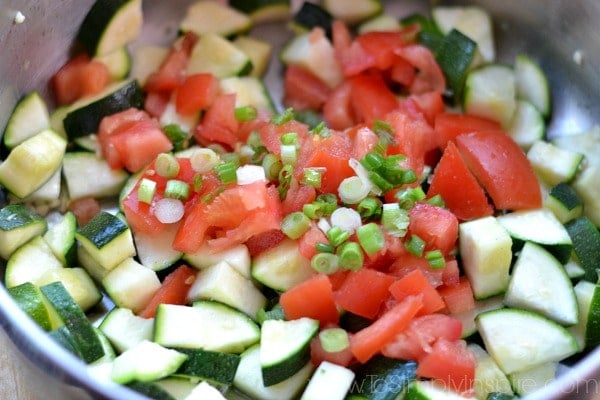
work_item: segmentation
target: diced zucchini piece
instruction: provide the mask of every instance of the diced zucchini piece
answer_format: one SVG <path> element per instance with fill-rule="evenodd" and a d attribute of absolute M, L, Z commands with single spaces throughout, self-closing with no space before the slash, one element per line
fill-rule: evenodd
<path fill-rule="evenodd" d="M 290 16 L 290 0 L 230 0 L 228 4 L 249 16 L 254 24 L 276 21 L 285 20 Z"/>
<path fill-rule="evenodd" d="M 198 301 L 192 307 L 186 306 L 162 304 L 158 306 L 155 319 L 154 341 L 166 347 L 196 349 L 201 348 L 208 351 L 216 351 L 234 353 L 240 353 L 250 346 L 258 342 L 260 338 L 260 329 L 254 321 L 243 313 L 224 304 L 213 301 Z"/>
<path fill-rule="evenodd" d="M 162 63 L 169 53 L 169 48 L 161 46 L 149 45 L 140 45 L 135 48 L 132 58 L 132 62 L 130 74 L 130 78 L 137 80 L 142 87 L 144 86 L 149 75 L 158 70 Z"/>
<path fill-rule="evenodd" d="M 221 392 L 217 388 L 210 384 L 206 381 L 201 381 L 190 393 L 189 395 L 184 398 L 184 400 L 227 400 Z"/>
<path fill-rule="evenodd" d="M 102 279 L 102 283 L 108 294 L 117 306 L 130 309 L 134 312 L 139 312 L 144 308 L 155 293 L 162 286 L 156 272 L 140 264 L 132 258 L 127 258 L 119 264 L 113 269 Z"/>
<path fill-rule="evenodd" d="M 260 345 L 256 345 L 245 351 L 241 356 L 241 360 L 237 370 L 234 382 L 234 386 L 243 392 L 254 398 L 259 398 L 265 400 L 290 400 L 294 399 L 301 393 L 312 373 L 314 368 L 310 362 L 306 363 L 304 367 L 291 377 L 279 383 L 269 386 L 264 385 L 261 369 L 261 352 Z"/>
<path fill-rule="evenodd" d="M 472 397 L 467 397 L 462 395 L 457 392 L 453 391 L 434 381 L 430 381 L 414 380 L 408 387 L 404 400 L 435 400 L 439 399 L 450 400 L 463 400 L 472 399 Z"/>
<path fill-rule="evenodd" d="M 509 379 L 516 394 L 520 396 L 526 396 L 532 394 L 532 393 L 549 385 L 555 379 L 557 371 L 558 363 L 556 362 L 549 362 L 534 367 L 530 369 L 513 373 L 509 375 Z"/>
<path fill-rule="evenodd" d="M 95 329 L 91 324 L 86 315 L 69 294 L 61 282 L 54 282 L 39 288 L 45 297 L 64 323 L 64 325 L 71 337 L 75 348 L 85 362 L 90 363 L 99 359 L 104 356 L 104 349 L 102 344 Z"/>
<path fill-rule="evenodd" d="M 173 398 L 173 399 L 178 400 L 185 399 L 192 391 L 198 384 L 196 382 L 186 378 L 182 378 L 173 376 L 168 377 L 164 378 L 154 381 L 153 384 L 161 389 Z"/>
<path fill-rule="evenodd" d="M 597 329 L 600 325 L 600 309 L 598 308 L 600 299 L 600 290 L 596 297 L 596 291 L 597 285 L 589 281 L 581 280 L 573 287 L 575 292 L 578 304 L 579 314 L 579 319 L 577 324 L 568 328 L 569 332 L 574 336 L 577 341 L 579 348 L 583 349 L 588 347 L 588 340 L 592 346 L 600 342 L 600 336 Z M 592 304 L 596 300 L 595 308 L 592 312 Z"/>
<path fill-rule="evenodd" d="M 354 380 L 355 374 L 351 369 L 327 361 L 323 361 L 317 368 L 310 380 L 301 397 L 300 400 L 316 400 L 324 398 L 332 400 L 344 400 Z"/>
<path fill-rule="evenodd" d="M 48 109 L 44 100 L 36 90 L 29 93 L 17 103 L 7 123 L 3 136 L 5 146 L 10 149 L 16 146 L 25 140 L 50 127 L 50 119 Z"/>
<path fill-rule="evenodd" d="M 191 379 L 198 378 L 202 380 L 227 385 L 232 385 L 236 371 L 240 361 L 240 355 L 222 352 L 209 351 L 201 349 L 193 349 L 177 348 L 178 351 L 188 356 L 187 360 L 182 364 L 175 374 L 177 376 L 187 377 Z"/>
<path fill-rule="evenodd" d="M 487 64 L 470 72 L 467 77 L 465 85 L 464 106 L 464 111 L 467 113 L 491 119 L 498 122 L 505 128 L 509 127 L 516 109 L 516 91 L 515 76 L 513 70 L 508 66 L 496 64 Z"/>
<path fill-rule="evenodd" d="M 565 225 L 573 244 L 573 249 L 581 265 L 585 271 L 584 279 L 593 282 L 597 282 L 598 278 L 598 267 L 600 264 L 600 233 L 594 224 L 585 216 L 581 216 L 569 222 Z"/>
<path fill-rule="evenodd" d="M 91 277 L 85 269 L 77 267 L 75 268 L 69 268 L 51 269 L 45 272 L 36 282 L 37 285 L 44 285 L 56 282 L 61 282 L 67 291 L 73 299 L 84 312 L 96 305 L 102 300 L 102 294 Z"/>
<path fill-rule="evenodd" d="M 394 16 L 386 13 L 376 16 L 365 21 L 359 25 L 357 30 L 359 34 L 374 31 L 400 31 L 402 27 L 399 20 Z"/>
<path fill-rule="evenodd" d="M 26 282 L 19 285 L 8 288 L 7 291 L 19 307 L 26 313 L 44 330 L 49 331 L 52 327 L 52 325 L 44 297 L 38 287 L 31 282 Z"/>
<path fill-rule="evenodd" d="M 95 216 L 85 225 L 79 228 L 76 233 L 76 238 L 87 251 L 94 260 L 105 269 L 110 270 L 126 259 L 135 256 L 135 249 L 130 229 L 123 221 L 113 214 L 103 211 Z"/>
<path fill-rule="evenodd" d="M 517 97 L 524 99 L 532 103 L 544 117 L 548 117 L 551 110 L 551 99 L 550 88 L 547 77 L 544 72 L 537 63 L 528 55 L 521 53 L 516 56 L 514 63 L 514 69 L 516 78 L 517 92 Z"/>
<path fill-rule="evenodd" d="M 158 384 L 159 380 L 148 382 L 143 382 L 138 380 L 134 380 L 134 381 L 127 383 L 126 386 L 134 391 L 152 399 L 165 400 L 178 400 L 177 398 L 172 396 L 169 392 L 164 389 Z M 112 374 L 112 367 L 111 372 Z"/>
<path fill-rule="evenodd" d="M 536 140 L 527 153 L 527 157 L 539 177 L 552 187 L 562 182 L 569 182 L 575 177 L 584 158 L 584 154 L 560 148 L 553 144 L 542 140 Z"/>
<path fill-rule="evenodd" d="M 200 36 L 208 34 L 214 34 L 227 37 L 246 32 L 252 27 L 252 19 L 247 15 L 225 4 L 213 1 L 197 1 L 190 6 L 187 11 L 179 26 L 180 30 L 184 32 L 192 31 Z"/>
<path fill-rule="evenodd" d="M 131 55 L 126 45 L 109 53 L 95 57 L 95 60 L 99 61 L 107 66 L 111 81 L 119 81 L 127 78 L 131 69 Z"/>
<path fill-rule="evenodd" d="M 441 41 L 436 51 L 436 59 L 444 74 L 447 86 L 452 90 L 454 98 L 458 100 L 462 99 L 465 82 L 469 70 L 476 54 L 477 44 L 471 39 L 456 29 L 452 29 Z"/>
<path fill-rule="evenodd" d="M 528 241 L 542 245 L 547 249 L 558 259 L 560 263 L 564 263 L 569 260 L 573 247 L 573 243 L 566 228 L 549 209 L 541 208 L 540 209 L 522 210 L 502 215 L 497 217 L 498 222 L 504 227 L 513 239 L 515 243 L 515 247 L 520 247 L 521 242 Z"/>
<path fill-rule="evenodd" d="M 338 63 L 333 46 L 326 36 L 313 32 L 307 32 L 295 36 L 282 50 L 280 57 L 283 63 L 287 65 L 296 65 L 306 69 L 332 88 L 336 87 L 343 79 L 343 75 L 340 64 Z"/>
<path fill-rule="evenodd" d="M 572 220 L 582 215 L 583 211 L 583 204 L 581 200 L 577 195 L 574 189 L 569 185 L 565 183 L 560 183 L 552 188 L 545 199 L 544 206 L 552 211 L 558 220 L 563 224 Z"/>
<path fill-rule="evenodd" d="M 221 251 L 213 252 L 208 245 L 202 246 L 196 253 L 184 254 L 183 258 L 190 265 L 198 269 L 205 269 L 219 263 L 220 262 L 225 261 L 239 273 L 246 278 L 251 278 L 250 271 L 251 260 L 249 251 L 247 246 L 243 244 L 240 244 Z"/>
<path fill-rule="evenodd" d="M 163 229 L 159 235 L 143 232 L 133 231 L 133 235 L 137 256 L 142 265 L 155 271 L 163 270 L 169 267 L 179 260 L 183 254 L 172 247 L 173 240 L 178 230 L 179 224 L 169 224 Z"/>
<path fill-rule="evenodd" d="M 299 283 L 304 281 L 314 274 L 314 271 L 310 265 L 309 261 L 301 255 L 298 249 L 298 245 L 296 241 L 286 239 L 276 246 L 254 257 L 252 267 L 252 275 L 254 279 L 267 286 L 276 290 L 284 291 Z"/>
<path fill-rule="evenodd" d="M 551 142 L 560 148 L 584 154 L 586 162 L 586 164 L 593 166 L 600 166 L 600 126 L 597 125 L 586 131 L 581 133 L 569 135 L 561 135 L 552 139 Z"/>
<path fill-rule="evenodd" d="M 13 252 L 7 262 L 5 276 L 5 284 L 7 288 L 19 285 L 26 282 L 31 282 L 36 284 L 47 271 L 64 268 L 62 264 L 56 257 L 48 245 L 41 236 L 36 236 Z"/>
<path fill-rule="evenodd" d="M 515 112 L 512 120 L 507 130 L 507 132 L 522 149 L 528 150 L 532 145 L 535 142 L 543 139 L 546 129 L 545 122 L 542 115 L 532 104 L 525 100 L 517 99 Z"/>
<path fill-rule="evenodd" d="M 512 395 L 513 391 L 510 383 L 507 377 L 498 366 L 492 357 L 479 345 L 475 343 L 468 344 L 468 349 L 475 355 L 476 361 L 475 377 L 474 386 L 476 398 L 485 399 L 491 393 L 504 393 Z"/>
<path fill-rule="evenodd" d="M 43 237 L 50 247 L 57 258 L 62 262 L 65 267 L 71 267 L 76 263 L 77 253 L 75 235 L 77 227 L 77 221 L 74 213 L 68 210 L 66 213 L 61 215 L 59 220 L 50 226 L 46 233 L 44 233 Z"/>
<path fill-rule="evenodd" d="M 104 56 L 122 47 L 137 38 L 141 29 L 143 21 L 142 8 L 142 0 L 97 0 L 93 5 L 89 11 L 81 24 L 77 39 L 82 43 L 89 54 L 95 56 Z"/>
<path fill-rule="evenodd" d="M 99 326 L 100 329 L 112 344 L 117 352 L 121 353 L 135 346 L 144 340 L 152 340 L 153 334 L 154 318 L 144 318 L 137 316 L 129 309 L 125 308 L 115 307 L 106 315 Z"/>
<path fill-rule="evenodd" d="M 275 112 L 275 106 L 264 83 L 259 78 L 247 76 L 249 77 L 233 77 L 222 79 L 220 82 L 221 93 L 236 93 L 236 107 L 245 106 L 252 106 L 261 111 Z"/>
<path fill-rule="evenodd" d="M 379 0 L 323 0 L 323 7 L 336 19 L 341 20 L 350 25 L 358 24 L 381 13 L 383 10 L 383 3 Z"/>
<path fill-rule="evenodd" d="M 310 341 L 317 334 L 319 327 L 319 321 L 311 318 L 300 318 L 295 320 L 276 320 L 272 319 L 264 321 L 261 327 L 260 352 L 260 363 L 264 385 L 268 387 L 284 381 L 297 373 L 310 361 Z"/>
<path fill-rule="evenodd" d="M 459 246 L 465 272 L 470 282 L 476 299 L 482 299 L 502 293 L 507 289 L 509 281 L 509 273 L 512 257 L 512 239 L 495 217 L 484 217 L 472 221 L 464 222 L 459 225 Z"/>
<path fill-rule="evenodd" d="M 223 78 L 248 74 L 252 68 L 252 64 L 250 58 L 230 41 L 216 34 L 208 33 L 203 35 L 199 38 L 192 51 L 187 67 L 187 75 L 199 73 L 211 73 L 218 78 Z"/>
<path fill-rule="evenodd" d="M 264 76 L 269 66 L 272 49 L 272 45 L 268 42 L 249 36 L 238 36 L 233 40 L 233 44 L 245 53 L 249 58 L 252 64 L 252 69 L 249 74 L 249 76 L 260 78 Z"/>
<path fill-rule="evenodd" d="M 494 359 L 503 372 L 507 374 L 526 370 L 548 362 L 556 362 L 576 353 L 579 349 L 577 342 L 571 333 L 558 324 L 538 314 L 529 311 L 505 308 L 482 313 L 477 318 L 477 326 L 487 351 Z"/>
<path fill-rule="evenodd" d="M 50 129 L 46 129 L 25 140 L 11 150 L 7 157 L 0 165 L 0 183 L 8 190 L 19 198 L 25 198 L 41 187 L 45 182 L 49 180 L 60 167 L 67 146 L 66 140 Z"/>
<path fill-rule="evenodd" d="M 462 322 L 462 332 L 461 337 L 466 338 L 476 333 L 477 329 L 475 322 L 476 316 L 483 312 L 497 309 L 505 307 L 503 301 L 505 296 L 500 295 L 480 300 L 476 300 L 474 308 L 464 312 L 451 314 L 452 317 Z"/>
<path fill-rule="evenodd" d="M 32 193 L 22 200 L 26 203 L 32 203 L 37 206 L 39 204 L 48 204 L 49 208 L 55 206 L 60 200 L 62 181 L 61 169 L 59 167 L 46 182 Z"/>
<path fill-rule="evenodd" d="M 174 350 L 165 348 L 151 341 L 145 340 L 120 355 L 114 361 L 111 376 L 115 382 L 123 384 L 134 381 L 149 382 L 168 376 L 175 372 L 179 367 L 187 358 L 187 356 Z"/>
<path fill-rule="evenodd" d="M 446 34 L 454 28 L 468 36 L 477 43 L 479 52 L 484 62 L 493 62 L 495 59 L 495 48 L 492 21 L 490 16 L 483 8 L 476 6 L 437 6 L 432 9 L 431 15 L 434 21 L 442 33 Z"/>
<path fill-rule="evenodd" d="M 511 274 L 511 279 L 504 300 L 506 306 L 534 311 L 563 325 L 574 325 L 578 320 L 578 308 L 573 286 L 562 265 L 548 252 L 543 247 L 527 241 L 519 253 Z M 545 282 L 541 286 L 539 282 Z"/>
<path fill-rule="evenodd" d="M 237 309 L 245 313 L 251 318 L 255 319 L 259 310 L 265 307 L 267 300 L 260 290 L 256 288 L 251 280 L 243 276 L 224 260 L 220 262 L 202 270 L 190 288 L 187 297 L 190 302 L 202 299 L 212 299 L 221 302 Z"/>
<path fill-rule="evenodd" d="M 579 174 L 573 182 L 572 185 L 578 195 L 584 203 L 583 213 L 598 227 L 600 227 L 600 203 L 598 200 L 600 197 L 600 165 L 589 165 Z"/>
<path fill-rule="evenodd" d="M 291 28 L 298 34 L 303 34 L 308 32 L 317 27 L 321 28 L 326 32 L 327 37 L 332 38 L 332 26 L 334 19 L 332 15 L 319 4 L 317 3 L 305 1 L 301 5 L 293 17 L 291 24 Z"/>
<path fill-rule="evenodd" d="M 355 385 L 352 385 L 350 399 L 371 399 L 380 397 L 388 399 L 395 399 L 402 396 L 406 391 L 410 383 L 416 379 L 417 362 L 388 358 L 380 355 L 376 355 L 363 365 L 360 365 L 356 371 Z"/>
<path fill-rule="evenodd" d="M 47 229 L 47 220 L 22 204 L 11 204 L 0 209 L 0 257 L 7 260 L 15 250 L 36 236 L 44 234 Z"/>
<path fill-rule="evenodd" d="M 111 270 L 104 267 L 97 262 L 83 246 L 77 246 L 77 261 L 95 280 L 100 282 Z"/>

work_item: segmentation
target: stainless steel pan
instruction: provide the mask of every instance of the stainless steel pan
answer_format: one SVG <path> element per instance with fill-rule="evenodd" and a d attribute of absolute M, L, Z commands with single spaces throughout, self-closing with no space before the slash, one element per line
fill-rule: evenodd
<path fill-rule="evenodd" d="M 516 52 L 526 51 L 537 59 L 550 78 L 553 98 L 552 120 L 548 130 L 548 136 L 565 135 L 580 132 L 599 122 L 600 94 L 600 2 L 596 0 L 483 0 L 474 2 L 484 6 L 494 17 L 497 48 L 500 60 L 511 63 Z M 67 60 L 76 31 L 92 0 L 0 0 L 0 132 L 16 102 L 23 94 L 36 88 L 49 100 L 47 82 L 52 73 Z M 92 379 L 79 362 L 50 339 L 12 303 L 4 288 L 0 284 L 0 325 L 12 340 L 14 347 L 0 350 L 11 352 L 13 357 L 25 366 L 32 391 L 39 394 L 39 399 L 125 399 L 143 398 L 122 387 L 103 384 Z M 600 398 L 600 348 L 586 355 L 572 366 L 565 367 L 559 379 L 530 398 L 537 399 L 587 399 Z M 177 24 L 191 0 L 144 0 L 145 23 L 141 42 L 168 44 L 177 34 Z M 429 4 L 424 0 L 390 0 L 386 5 L 398 15 L 405 15 L 413 11 L 424 11 Z M 262 26 L 256 33 L 280 44 L 287 39 L 284 26 Z M 267 80 L 276 97 L 282 91 L 277 79 L 281 71 L 275 62 L 268 72 Z M 16 12 L 22 13 L 26 19 L 21 23 L 15 23 Z M 0 265 L 0 276 L 4 276 L 4 267 Z"/>

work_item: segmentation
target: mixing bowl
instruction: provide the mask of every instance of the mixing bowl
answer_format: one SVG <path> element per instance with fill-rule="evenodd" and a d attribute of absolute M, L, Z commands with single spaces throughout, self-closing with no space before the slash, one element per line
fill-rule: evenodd
<path fill-rule="evenodd" d="M 552 120 L 548 127 L 548 136 L 566 135 L 584 131 L 598 122 L 597 111 L 600 107 L 600 41 L 600 3 L 596 0 L 486 0 L 474 2 L 488 9 L 494 18 L 497 51 L 500 61 L 511 62 L 517 52 L 526 52 L 538 61 L 549 77 L 553 98 Z M 4 127 L 10 113 L 17 101 L 24 93 L 36 89 L 50 102 L 47 81 L 55 70 L 67 60 L 78 26 L 94 0 L 1 0 L 0 5 L 0 128 Z M 55 343 L 12 303 L 5 289 L 0 284 L 0 325 L 14 345 L 7 349 L 11 357 L 24 366 L 25 381 L 39 399 L 134 399 L 142 397 L 123 387 L 99 382 L 90 377 L 81 363 Z M 600 348 L 585 355 L 569 366 L 561 367 L 561 374 L 555 382 L 530 397 L 534 399 L 594 399 L 600 392 Z M 139 43 L 167 44 L 177 35 L 177 23 L 185 12 L 190 0 L 144 0 L 145 23 Z M 405 15 L 413 11 L 425 11 L 429 5 L 425 0 L 400 0 L 387 2 L 386 6 L 397 15 Z M 284 24 L 271 24 L 257 28 L 255 33 L 280 45 L 289 37 Z M 279 99 L 281 68 L 273 61 L 266 77 L 275 99 Z M 19 13 L 26 18 L 22 21 L 14 17 Z M 0 276 L 4 276 L 4 267 L 0 265 Z M 453 4 L 458 2 L 435 2 Z"/>

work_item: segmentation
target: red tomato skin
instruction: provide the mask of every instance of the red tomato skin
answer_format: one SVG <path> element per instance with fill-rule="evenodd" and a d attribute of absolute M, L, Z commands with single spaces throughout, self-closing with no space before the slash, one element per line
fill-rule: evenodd
<path fill-rule="evenodd" d="M 210 73 L 199 73 L 189 76 L 187 76 L 181 85 L 176 89 L 175 96 L 175 104 L 177 113 L 186 116 L 194 115 L 210 106 L 219 93 L 219 82 L 217 78 Z"/>
<path fill-rule="evenodd" d="M 453 142 L 449 141 L 439 162 L 435 168 L 434 173 L 427 192 L 427 197 L 432 197 L 436 195 L 440 195 L 444 201 L 445 205 L 459 220 L 464 221 L 492 215 L 494 210 L 492 206 L 489 202 L 485 192 L 471 172 Z"/>
<path fill-rule="evenodd" d="M 381 77 L 374 75 L 361 74 L 355 76 L 350 79 L 351 90 L 350 95 L 350 102 L 353 112 L 358 122 L 363 122 L 369 125 L 376 119 L 382 119 L 389 113 L 398 107 L 398 100 Z"/>
<path fill-rule="evenodd" d="M 390 296 L 389 289 L 390 285 L 395 281 L 395 277 L 375 270 L 363 268 L 357 271 L 350 271 L 339 289 L 335 291 L 334 296 L 337 304 L 343 309 L 361 316 L 372 319 L 376 317 L 384 301 Z"/>
<path fill-rule="evenodd" d="M 266 231 L 260 234 L 257 234 L 248 239 L 245 243 L 248 249 L 250 256 L 254 257 L 271 248 L 282 242 L 287 236 L 279 229 L 274 229 L 272 230 Z"/>
<path fill-rule="evenodd" d="M 301 67 L 293 65 L 289 65 L 285 70 L 284 81 L 284 104 L 297 110 L 320 110 L 328 98 L 331 92 L 331 88 L 317 77 L 307 70 Z"/>
<path fill-rule="evenodd" d="M 454 214 L 446 209 L 425 202 L 421 202 L 414 205 L 409 212 L 409 228 L 408 235 L 414 234 L 425 241 L 426 245 L 426 250 L 433 250 L 438 249 L 444 254 L 448 254 L 455 248 L 458 237 L 458 220 Z"/>
<path fill-rule="evenodd" d="M 111 140 L 111 136 L 128 129 L 138 122 L 148 120 L 149 116 L 146 112 L 133 108 L 125 110 L 102 118 L 98 129 L 97 136 L 102 154 L 111 168 L 118 169 L 124 167 L 124 161 Z"/>
<path fill-rule="evenodd" d="M 51 86 L 58 104 L 63 105 L 70 104 L 83 97 L 95 95 L 101 91 L 110 81 L 109 71 L 106 65 L 98 61 L 92 60 L 86 55 L 82 54 L 71 59 L 52 76 L 51 81 Z"/>
<path fill-rule="evenodd" d="M 501 128 L 500 123 L 482 117 L 466 114 L 461 114 L 446 112 L 440 113 L 435 116 L 433 124 L 436 135 L 436 140 L 439 147 L 443 150 L 450 141 L 454 141 L 458 135 L 462 134 L 484 130 L 500 130 Z"/>
<path fill-rule="evenodd" d="M 387 357 L 406 360 L 419 360 L 432 350 L 432 345 L 439 339 L 445 339 L 451 341 L 460 340 L 462 332 L 462 323 L 456 319 L 444 314 L 432 314 L 419 316 L 412 320 L 406 329 L 396 334 L 393 340 L 383 347 L 382 354 Z"/>
<path fill-rule="evenodd" d="M 452 341 L 444 339 L 439 339 L 433 346 L 432 351 L 421 358 L 416 371 L 418 376 L 438 380 L 446 387 L 458 393 L 471 393 L 474 383 L 476 362 L 475 357 L 467 347 L 465 340 L 458 340 Z"/>
<path fill-rule="evenodd" d="M 542 196 L 539 182 L 535 173 L 524 152 L 514 140 L 503 131 L 479 131 L 470 133 L 458 135 L 456 139 L 457 148 L 471 171 L 489 195 L 497 209 L 509 210 L 532 209 L 542 207 Z"/>
<path fill-rule="evenodd" d="M 355 123 L 356 119 L 351 104 L 351 90 L 352 88 L 350 82 L 344 81 L 334 89 L 326 101 L 323 106 L 323 118 L 332 129 L 341 130 L 351 127 Z"/>
<path fill-rule="evenodd" d="M 334 298 L 331 283 L 326 275 L 322 274 L 316 274 L 311 278 L 289 289 L 281 294 L 279 301 L 288 319 L 296 319 L 304 317 L 312 318 L 320 321 L 321 327 L 330 324 L 337 324 L 339 320 L 339 315 Z"/>
<path fill-rule="evenodd" d="M 350 348 L 355 358 L 360 362 L 365 363 L 372 357 L 381 351 L 384 346 L 392 340 L 397 333 L 405 329 L 418 312 L 422 306 L 422 302 L 419 296 L 409 296 L 399 303 L 395 305 L 370 325 L 355 333 L 350 339 Z"/>
<path fill-rule="evenodd" d="M 421 294 L 423 297 L 423 306 L 419 314 L 430 314 L 442 310 L 445 306 L 444 300 L 436 290 L 429 282 L 427 278 L 421 270 L 416 269 L 392 283 L 389 287 L 389 291 L 397 301 L 401 301 L 408 296 Z"/>

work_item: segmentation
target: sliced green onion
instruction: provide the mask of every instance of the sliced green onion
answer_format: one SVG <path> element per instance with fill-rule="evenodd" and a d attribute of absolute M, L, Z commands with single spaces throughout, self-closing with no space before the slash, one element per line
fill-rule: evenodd
<path fill-rule="evenodd" d="M 137 193 L 138 197 L 138 201 L 148 204 L 151 204 L 152 201 L 156 192 L 156 182 L 147 178 L 143 178 L 140 182 Z"/>
<path fill-rule="evenodd" d="M 335 249 L 334 247 L 327 243 L 318 242 L 317 244 L 316 242 L 315 249 L 318 251 L 316 252 L 329 253 L 334 253 Z"/>
<path fill-rule="evenodd" d="M 355 210 L 351 208 L 345 207 L 340 207 L 335 210 L 331 215 L 330 220 L 332 227 L 337 227 L 345 231 L 350 235 L 354 233 L 356 229 L 362 225 L 362 220 L 359 213 Z"/>
<path fill-rule="evenodd" d="M 359 162 L 369 171 L 380 171 L 383 167 L 385 162 L 385 158 L 380 154 L 372 152 L 368 152 Z"/>
<path fill-rule="evenodd" d="M 332 253 L 321 252 L 314 255 L 311 259 L 311 266 L 316 272 L 326 274 L 328 275 L 336 272 L 339 268 L 338 260 L 338 256 Z"/>
<path fill-rule="evenodd" d="M 316 188 L 320 188 L 322 183 L 322 176 L 325 171 L 325 168 L 314 167 L 316 168 L 305 168 L 303 172 L 302 182 L 304 185 L 311 186 Z"/>
<path fill-rule="evenodd" d="M 232 183 L 236 181 L 237 177 L 236 173 L 237 167 L 237 163 L 231 161 L 223 162 L 215 166 L 214 169 L 220 181 L 225 184 Z"/>
<path fill-rule="evenodd" d="M 306 109 L 308 110 L 294 110 L 294 119 L 307 125 L 312 129 L 321 123 L 322 123 L 322 119 L 319 113 L 315 111 Z"/>
<path fill-rule="evenodd" d="M 193 180 L 193 189 L 196 193 L 197 192 L 202 188 L 203 182 L 203 178 L 202 174 L 198 173 L 194 175 Z"/>
<path fill-rule="evenodd" d="M 352 270 L 356 271 L 362 268 L 364 257 L 361 249 L 359 244 L 355 242 L 347 242 L 339 248 L 337 253 L 338 257 L 338 261 L 341 268 L 345 270 Z"/>
<path fill-rule="evenodd" d="M 220 162 L 220 158 L 218 154 L 213 150 L 208 148 L 199 148 L 193 152 L 190 158 L 191 167 L 195 171 L 199 173 L 205 173 L 210 171 Z"/>
<path fill-rule="evenodd" d="M 405 247 L 407 251 L 418 257 L 422 256 L 426 245 L 425 241 L 418 236 L 414 234 L 412 234 L 408 241 L 405 242 Z"/>
<path fill-rule="evenodd" d="M 293 168 L 290 164 L 285 164 L 281 169 L 278 175 L 279 184 L 278 186 L 278 190 L 280 197 L 282 200 L 286 198 L 293 176 Z"/>
<path fill-rule="evenodd" d="M 367 219 L 378 218 L 381 216 L 382 210 L 382 202 L 378 198 L 374 197 L 367 197 L 360 202 L 357 207 L 357 211 L 363 219 Z"/>
<path fill-rule="evenodd" d="M 277 303 L 268 311 L 262 308 L 257 312 L 257 322 L 260 324 L 267 320 L 281 320 L 285 319 L 285 314 L 283 309 L 281 305 Z"/>
<path fill-rule="evenodd" d="M 355 173 L 366 185 L 370 187 L 370 192 L 378 196 L 384 193 L 376 186 L 372 182 L 369 177 L 369 170 L 362 165 L 361 162 L 355 159 L 351 158 L 348 162 L 349 166 L 352 168 Z"/>
<path fill-rule="evenodd" d="M 373 131 L 379 138 L 382 143 L 386 145 L 397 145 L 394 137 L 395 131 L 389 122 L 377 119 L 373 121 Z"/>
<path fill-rule="evenodd" d="M 181 200 L 187 200 L 190 193 L 190 189 L 188 183 L 183 181 L 174 179 L 167 180 L 165 191 L 165 197 Z"/>
<path fill-rule="evenodd" d="M 257 116 L 257 111 L 255 107 L 247 105 L 248 106 L 243 106 L 235 108 L 234 111 L 234 115 L 237 121 L 241 122 L 245 122 L 254 120 Z"/>
<path fill-rule="evenodd" d="M 286 108 L 282 113 L 273 115 L 270 121 L 272 123 L 276 125 L 282 125 L 294 119 L 294 113 L 293 108 Z"/>
<path fill-rule="evenodd" d="M 259 132 L 255 130 L 252 130 L 249 134 L 245 143 L 254 148 L 263 147 L 264 147 L 264 143 L 263 143 Z"/>
<path fill-rule="evenodd" d="M 337 226 L 333 226 L 327 230 L 326 235 L 328 239 L 330 244 L 335 247 L 338 247 L 350 237 L 350 233 Z"/>
<path fill-rule="evenodd" d="M 392 236 L 399 237 L 405 237 L 409 223 L 409 216 L 407 210 L 400 208 L 399 203 L 385 203 L 382 208 L 382 215 L 381 222 L 383 226 Z"/>
<path fill-rule="evenodd" d="M 281 223 L 281 229 L 283 233 L 291 239 L 297 239 L 301 237 L 310 227 L 311 221 L 303 212 L 298 211 L 289 214 L 285 217 L 283 219 Z"/>
<path fill-rule="evenodd" d="M 328 352 L 333 353 L 342 351 L 348 348 L 350 344 L 348 333 L 342 328 L 326 328 L 319 333 L 319 337 L 320 343 L 323 349 Z"/>
<path fill-rule="evenodd" d="M 271 153 L 267 153 L 262 160 L 262 166 L 265 172 L 265 177 L 270 181 L 277 180 L 280 172 L 283 166 L 281 161 L 275 154 Z"/>
<path fill-rule="evenodd" d="M 374 171 L 369 171 L 369 180 L 383 192 L 386 192 L 394 188 L 394 185 L 391 183 L 381 175 L 378 173 Z"/>
<path fill-rule="evenodd" d="M 435 206 L 443 208 L 445 207 L 445 202 L 440 194 L 435 194 L 437 195 L 433 196 L 427 200 L 427 204 L 428 203 Z"/>
<path fill-rule="evenodd" d="M 323 213 L 327 216 L 332 214 L 338 206 L 338 202 L 337 198 L 334 194 L 328 193 L 330 194 L 322 194 L 318 195 L 315 201 L 321 203 L 322 203 Z"/>
<path fill-rule="evenodd" d="M 317 227 L 324 233 L 327 234 L 327 233 L 331 227 L 331 226 L 329 222 L 326 218 L 320 218 L 317 223 Z"/>
<path fill-rule="evenodd" d="M 172 178 L 176 176 L 179 172 L 180 167 L 176 157 L 169 153 L 162 153 L 157 156 L 155 163 L 155 169 L 158 174 L 159 175 L 166 178 Z"/>
<path fill-rule="evenodd" d="M 292 144 L 290 145 L 286 145 L 282 144 L 280 147 L 281 155 L 281 160 L 284 165 L 291 165 L 295 164 L 297 157 L 297 150 L 296 146 Z"/>
<path fill-rule="evenodd" d="M 298 134 L 295 132 L 290 132 L 282 134 L 280 138 L 281 144 L 286 145 L 297 145 L 298 139 Z"/>
<path fill-rule="evenodd" d="M 385 244 L 385 239 L 383 234 L 378 224 L 373 222 L 360 226 L 356 231 L 357 237 L 360 244 L 363 249 L 367 255 L 372 256 L 374 255 L 384 248 Z"/>
<path fill-rule="evenodd" d="M 398 200 L 401 208 L 410 209 L 418 202 L 425 199 L 426 195 L 421 186 L 413 188 L 408 188 L 397 192 L 396 197 Z"/>
<path fill-rule="evenodd" d="M 320 121 L 312 130 L 311 128 L 310 133 L 317 135 L 318 135 L 325 138 L 330 136 L 331 134 L 324 121 Z"/>
<path fill-rule="evenodd" d="M 416 182 L 418 178 L 415 172 L 411 169 L 406 169 L 402 178 L 402 184 L 410 184 Z"/>
<path fill-rule="evenodd" d="M 262 166 L 248 164 L 238 167 L 236 171 L 236 180 L 239 185 L 246 185 L 250 184 L 254 182 L 266 182 L 266 177 L 265 172 Z"/>
<path fill-rule="evenodd" d="M 436 269 L 440 269 L 445 267 L 445 260 L 443 255 L 441 251 L 439 250 L 430 250 L 432 251 L 427 251 L 425 254 L 425 258 L 428 262 L 431 268 Z"/>
<path fill-rule="evenodd" d="M 318 219 L 323 217 L 324 216 L 322 210 L 322 204 L 320 203 L 314 202 L 312 203 L 308 203 L 303 205 L 303 207 L 302 211 L 305 215 L 311 219 Z"/>
<path fill-rule="evenodd" d="M 338 188 L 338 194 L 342 202 L 346 204 L 357 204 L 361 201 L 368 196 L 371 190 L 371 186 L 356 175 L 343 179 Z"/>
<path fill-rule="evenodd" d="M 175 124 L 168 124 L 163 127 L 164 132 L 168 138 L 173 144 L 173 150 L 178 151 L 182 150 L 188 147 L 189 143 L 189 137 L 188 132 L 184 131 L 179 125 Z"/>
<path fill-rule="evenodd" d="M 401 164 L 406 158 L 402 155 L 391 155 L 385 158 L 383 168 L 383 174 L 386 179 L 395 185 L 399 185 L 403 183 L 406 170 Z"/>

